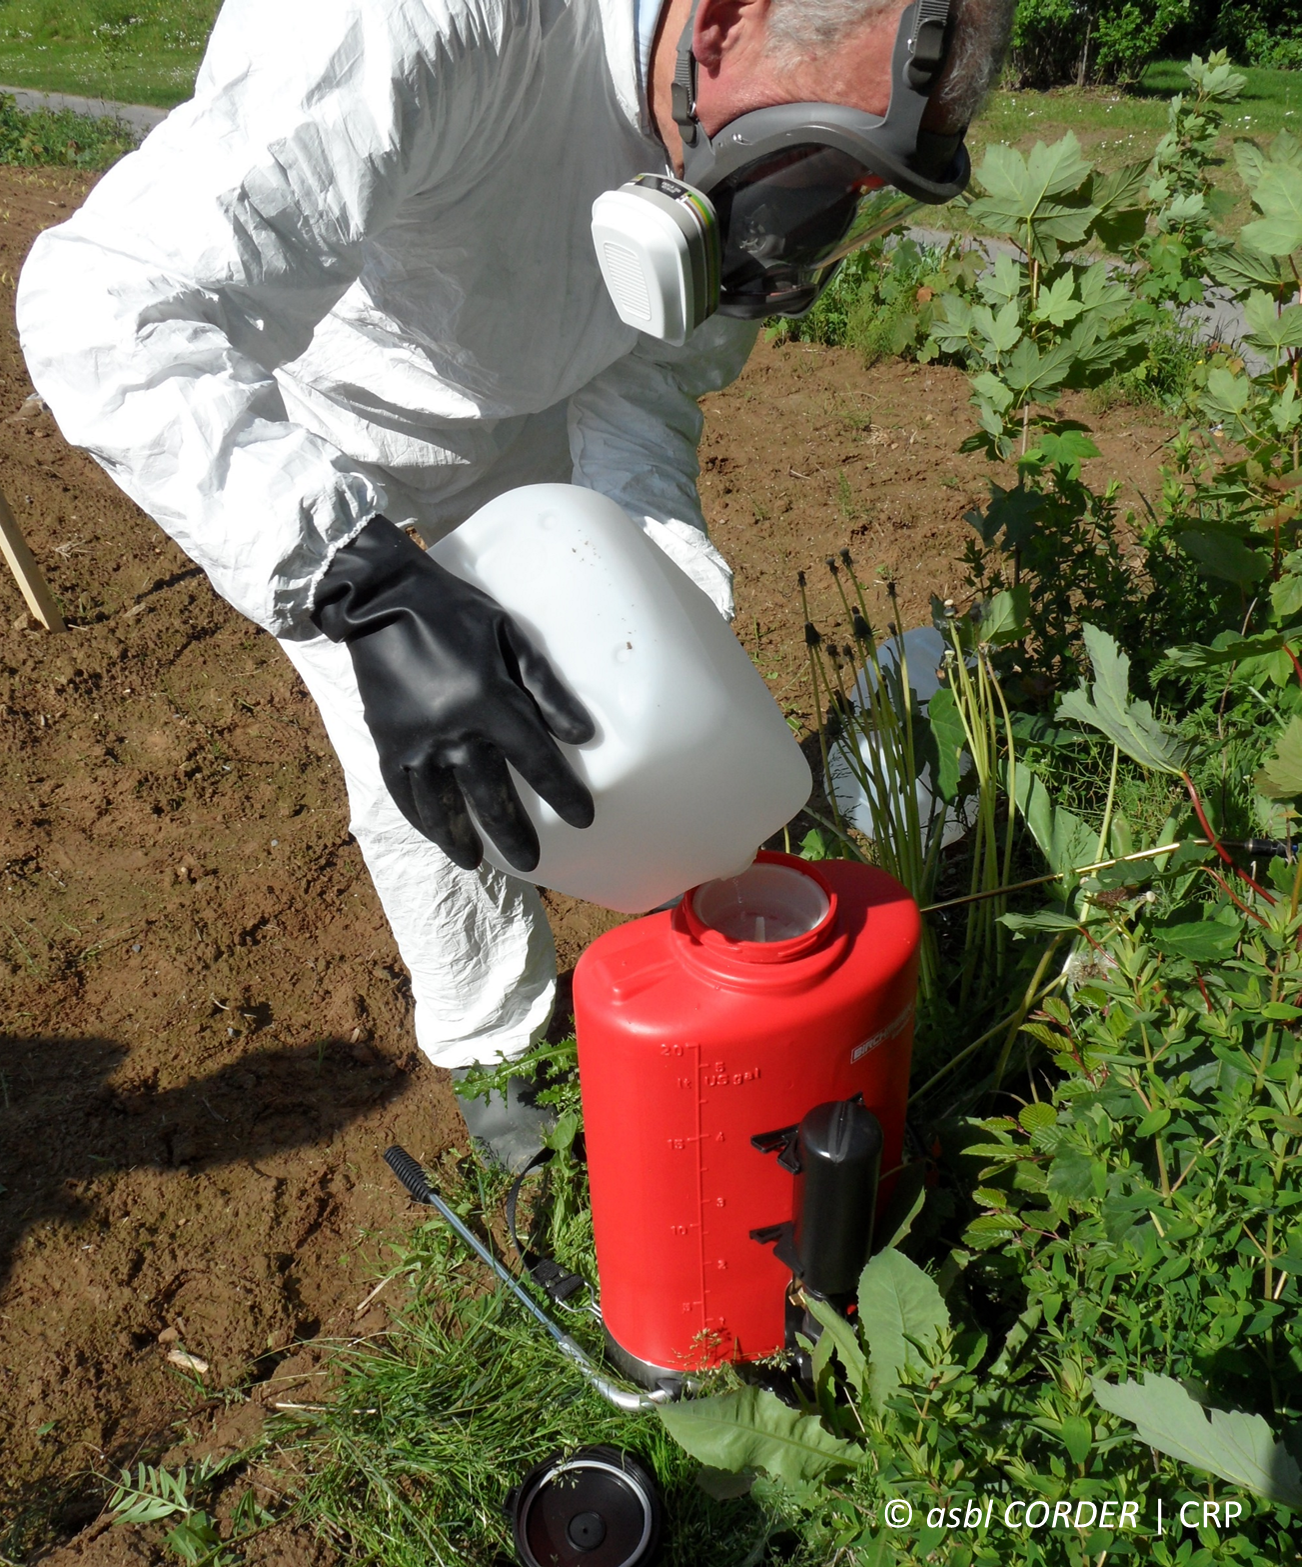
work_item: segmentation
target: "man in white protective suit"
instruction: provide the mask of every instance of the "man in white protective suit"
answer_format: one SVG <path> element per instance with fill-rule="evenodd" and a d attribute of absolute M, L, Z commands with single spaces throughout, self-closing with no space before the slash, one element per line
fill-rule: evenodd
<path fill-rule="evenodd" d="M 591 820 L 592 803 L 555 741 L 582 743 L 590 720 L 499 607 L 440 568 L 403 530 L 437 541 L 489 499 L 526 482 L 571 481 L 609 495 L 728 617 L 732 574 L 707 538 L 696 489 L 699 397 L 739 374 L 765 315 L 806 310 L 856 237 L 854 214 L 865 194 L 888 183 L 925 202 L 955 195 L 968 175 L 961 135 L 1003 57 L 1013 0 L 803 0 L 378 0 L 226 0 L 192 97 L 98 183 L 81 210 L 37 240 L 19 282 L 17 322 L 32 378 L 69 441 L 86 449 L 207 573 L 222 597 L 277 638 L 318 704 L 347 781 L 353 829 L 412 977 L 417 1041 L 433 1063 L 452 1069 L 519 1055 L 544 1031 L 553 1005 L 556 954 L 539 895 L 529 882 L 484 865 L 473 816 L 524 875 L 537 863 L 537 839 L 511 784 L 508 761 L 574 826 Z M 671 176 L 685 169 L 687 183 L 711 192 L 724 267 L 717 311 L 675 348 L 622 321 L 603 283 L 590 229 L 593 200 L 640 175 Z M 514 1094 L 507 1104 L 468 1106 L 472 1127 L 517 1166 L 536 1132 Z M 764 168 L 747 167 L 737 147 L 769 147 Z"/>

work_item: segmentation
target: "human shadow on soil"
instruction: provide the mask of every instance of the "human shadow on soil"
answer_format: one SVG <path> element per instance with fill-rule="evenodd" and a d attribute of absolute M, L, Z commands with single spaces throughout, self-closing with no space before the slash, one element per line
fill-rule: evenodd
<path fill-rule="evenodd" d="M 95 1215 L 94 1179 L 112 1172 L 143 1168 L 195 1173 L 234 1163 L 255 1164 L 267 1156 L 328 1141 L 352 1121 L 406 1092 L 418 1058 L 389 1059 L 367 1045 L 331 1038 L 304 1047 L 256 1046 L 209 1074 L 174 1087 L 158 1088 L 158 1069 L 133 1079 L 128 1071 L 114 1080 L 129 1056 L 126 1045 L 101 1037 L 22 1037 L 0 1033 L 0 1289 L 4 1288 L 15 1247 L 31 1226 L 49 1222 L 79 1224 Z"/>

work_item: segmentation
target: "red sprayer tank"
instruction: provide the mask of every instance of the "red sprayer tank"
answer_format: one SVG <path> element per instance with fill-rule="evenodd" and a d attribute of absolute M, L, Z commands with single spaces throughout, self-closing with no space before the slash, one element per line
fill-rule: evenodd
<path fill-rule="evenodd" d="M 813 1106 L 859 1094 L 882 1125 L 882 1175 L 900 1164 L 912 1041 L 920 921 L 916 906 L 900 884 L 876 869 L 840 860 L 813 865 L 792 856 L 764 852 L 743 876 L 698 887 L 675 908 L 619 926 L 588 947 L 575 970 L 574 1000 L 597 1257 L 605 1328 L 621 1349 L 651 1366 L 679 1371 L 772 1353 L 784 1344 L 784 1305 L 791 1272 L 750 1233 L 791 1219 L 792 1177 L 773 1156 L 754 1149 L 751 1137 L 796 1124 Z"/>

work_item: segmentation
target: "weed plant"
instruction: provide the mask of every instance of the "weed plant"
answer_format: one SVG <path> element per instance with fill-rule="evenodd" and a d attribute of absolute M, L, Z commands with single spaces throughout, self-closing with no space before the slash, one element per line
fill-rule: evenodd
<path fill-rule="evenodd" d="M 870 365 L 885 357 L 914 357 L 929 336 L 934 316 L 934 301 L 944 291 L 971 286 L 980 258 L 955 240 L 944 244 L 922 243 L 904 234 L 877 241 L 849 256 L 811 312 L 796 320 L 778 320 L 770 326 L 770 336 L 777 342 L 798 341 L 856 348 Z"/>
<path fill-rule="evenodd" d="M 119 120 L 95 118 L 66 111 L 22 111 L 12 95 L 0 94 L 0 164 L 23 167 L 60 166 L 89 170 L 105 169 L 135 146 L 135 137 L 131 129 Z"/>
<path fill-rule="evenodd" d="M 987 159 L 978 208 L 1019 244 L 1023 258 L 941 302 L 940 342 L 968 359 L 982 429 L 970 444 L 1019 474 L 974 521 L 1029 603 L 1030 634 L 1008 647 L 1015 673 L 1051 659 L 1059 698 L 1051 719 L 1034 711 L 1036 693 L 1024 677 L 993 777 L 1048 863 L 1049 902 L 999 921 L 1037 960 L 1019 1010 L 963 1048 L 912 1092 L 911 1111 L 935 1159 L 939 1193 L 865 1268 L 851 1321 L 809 1301 L 822 1329 L 797 1413 L 755 1387 L 663 1412 L 667 1425 L 703 1463 L 728 1465 L 743 1432 L 749 1467 L 783 1479 L 807 1508 L 803 1537 L 858 1561 L 1071 1564 L 1135 1557 L 1161 1564 L 1299 1561 L 1293 1521 L 1301 1509 L 1302 1350 L 1297 1293 L 1302 1267 L 1302 862 L 1291 849 L 1302 785 L 1302 553 L 1297 546 L 1302 158 L 1290 138 L 1239 155 L 1262 216 L 1231 247 L 1209 229 L 1205 156 L 1217 107 L 1238 90 L 1224 60 L 1195 61 L 1143 205 L 1142 171 L 1099 182 L 1070 143 Z M 1182 442 L 1136 571 L 1120 573 L 1111 506 L 1081 479 L 1088 434 L 1053 417 L 1056 388 L 1126 364 L 1129 311 L 1195 299 L 1211 273 L 1243 293 L 1264 371 L 1214 364 L 1203 400 L 1237 444 Z M 1103 221 L 1130 233 L 1140 270 L 1120 286 L 1069 255 Z M 1162 647 L 1180 626 L 1144 615 L 1158 572 L 1168 572 L 1204 642 Z M 1247 865 L 1223 838 L 1256 822 L 1284 840 Z M 1023 1528 L 1002 1509 L 1034 1497 L 1045 1529 Z M 1013 890 L 1006 872 L 982 893 L 993 903 Z M 1183 1520 L 1171 1539 L 1156 1508 L 1163 1502 Z M 1166 696 L 1156 712 L 1135 685 Z"/>

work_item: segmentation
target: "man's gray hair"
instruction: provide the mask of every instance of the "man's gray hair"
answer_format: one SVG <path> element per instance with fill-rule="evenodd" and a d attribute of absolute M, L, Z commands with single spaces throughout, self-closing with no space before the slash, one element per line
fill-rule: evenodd
<path fill-rule="evenodd" d="M 1016 0 L 951 0 L 949 53 L 933 99 L 939 111 L 937 128 L 958 129 L 974 118 L 999 75 L 1007 54 Z M 832 49 L 852 32 L 879 15 L 890 12 L 898 18 L 903 9 L 898 0 L 771 0 L 768 21 L 770 36 L 785 55 L 807 57 Z"/>

